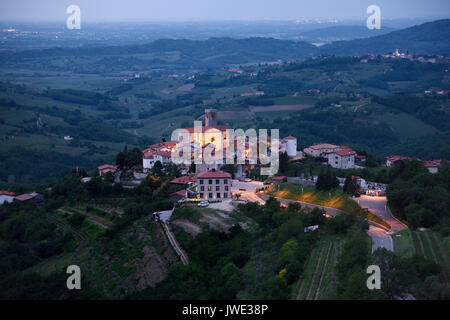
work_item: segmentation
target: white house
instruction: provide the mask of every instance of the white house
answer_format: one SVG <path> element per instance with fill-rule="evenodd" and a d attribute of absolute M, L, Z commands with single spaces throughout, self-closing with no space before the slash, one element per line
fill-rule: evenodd
<path fill-rule="evenodd" d="M 354 168 L 355 164 L 355 158 L 356 152 L 350 149 L 345 149 L 343 150 L 338 150 L 327 154 L 328 162 L 329 165 L 334 168 L 345 169 L 350 169 Z"/>
<path fill-rule="evenodd" d="M 148 151 L 143 154 L 143 169 L 145 170 L 149 170 L 153 168 L 154 164 L 158 161 L 162 164 L 171 162 L 171 152 L 169 151 L 165 151 L 159 150 L 161 151 Z"/>

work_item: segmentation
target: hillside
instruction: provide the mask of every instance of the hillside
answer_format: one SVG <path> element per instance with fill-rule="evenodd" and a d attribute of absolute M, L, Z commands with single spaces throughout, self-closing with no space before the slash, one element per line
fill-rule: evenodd
<path fill-rule="evenodd" d="M 392 28 L 386 28 L 370 30 L 365 26 L 360 25 L 356 26 L 348 26 L 344 25 L 342 26 L 335 26 L 322 28 L 304 32 L 299 35 L 298 38 L 304 41 L 313 42 L 329 42 L 341 40 L 349 40 L 363 38 L 367 38 L 380 35 L 386 34 L 395 30 Z"/>
<path fill-rule="evenodd" d="M 363 53 L 384 53 L 393 52 L 397 48 L 402 52 L 430 54 L 439 54 L 450 55 L 450 39 L 449 35 L 450 23 L 450 19 L 444 19 L 426 23 L 416 26 L 396 31 L 386 34 L 365 39 L 361 39 L 346 41 L 340 41 L 325 45 L 321 49 L 322 53 L 340 55 L 351 55 Z"/>
<path fill-rule="evenodd" d="M 232 64 L 240 64 L 279 60 L 304 59 L 318 54 L 317 48 L 306 42 L 297 42 L 267 38 L 232 39 L 228 38 L 212 38 L 205 41 L 161 39 L 148 44 L 127 46 L 111 46 L 71 48 L 56 48 L 41 50 L 31 50 L 15 53 L 5 53 L 0 55 L 0 67 L 4 69 L 30 68 L 29 63 L 35 62 L 32 69 L 62 72 L 67 71 L 91 74 L 117 72 L 131 69 L 139 72 L 163 70 L 183 70 L 217 68 Z"/>

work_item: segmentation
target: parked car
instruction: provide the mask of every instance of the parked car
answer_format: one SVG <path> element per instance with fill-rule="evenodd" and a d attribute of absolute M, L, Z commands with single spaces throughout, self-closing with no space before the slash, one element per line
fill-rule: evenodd
<path fill-rule="evenodd" d="M 247 178 L 243 180 L 245 181 L 243 182 L 250 182 L 253 180 L 249 178 Z"/>
<path fill-rule="evenodd" d="M 202 201 L 198 203 L 198 207 L 204 207 L 209 206 L 209 202 L 206 200 L 207 201 Z"/>

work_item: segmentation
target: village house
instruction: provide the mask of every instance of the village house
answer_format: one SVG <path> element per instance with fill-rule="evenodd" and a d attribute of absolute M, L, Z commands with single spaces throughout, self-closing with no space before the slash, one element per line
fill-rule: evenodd
<path fill-rule="evenodd" d="M 112 173 L 114 175 L 117 170 L 118 169 L 116 165 L 105 164 L 98 167 L 99 174 L 102 178 L 103 177 L 108 173 Z"/>
<path fill-rule="evenodd" d="M 194 183 L 198 180 L 194 177 L 190 176 L 184 176 L 176 178 L 175 178 L 169 182 L 172 184 L 178 185 L 186 187 L 192 183 Z"/>
<path fill-rule="evenodd" d="M 15 197 L 14 200 L 26 203 L 30 203 L 38 205 L 42 203 L 43 201 L 43 197 L 41 194 L 34 192 L 33 193 L 27 194 L 23 194 Z"/>
<path fill-rule="evenodd" d="M 14 192 L 6 191 L 4 190 L 0 190 L 0 205 L 1 205 L 5 202 L 11 203 L 14 199 Z"/>
<path fill-rule="evenodd" d="M 170 199 L 175 202 L 179 200 L 184 198 L 185 200 L 187 197 L 187 191 L 186 189 L 182 189 L 182 190 L 177 191 L 171 194 L 170 195 Z"/>
<path fill-rule="evenodd" d="M 169 151 L 164 151 L 161 150 L 157 151 L 148 151 L 143 154 L 143 169 L 146 170 L 151 170 L 155 164 L 155 163 L 159 161 L 162 164 L 171 162 L 171 152 Z"/>
<path fill-rule="evenodd" d="M 321 143 L 323 144 L 318 144 L 308 147 L 303 150 L 305 154 L 315 157 L 324 156 L 329 153 L 336 151 L 340 149 L 340 147 L 336 145 L 325 143 Z"/>
<path fill-rule="evenodd" d="M 231 198 L 231 174 L 223 171 L 217 170 L 213 170 L 205 172 L 199 173 L 197 176 L 198 186 L 198 190 L 200 197 L 205 200 L 217 200 Z"/>
<path fill-rule="evenodd" d="M 387 156 L 386 159 L 386 166 L 388 167 L 392 167 L 396 162 L 403 161 L 407 161 L 412 160 L 412 158 L 405 156 L 401 156 L 395 155 L 393 156 Z"/>
<path fill-rule="evenodd" d="M 344 148 L 327 154 L 328 162 L 329 165 L 334 168 L 343 169 L 351 169 L 355 167 L 355 157 L 357 153 L 350 148 Z"/>
<path fill-rule="evenodd" d="M 426 168 L 427 168 L 429 172 L 433 174 L 438 172 L 439 171 L 440 163 L 441 165 L 441 160 L 429 160 L 431 161 L 426 161 L 423 163 Z"/>

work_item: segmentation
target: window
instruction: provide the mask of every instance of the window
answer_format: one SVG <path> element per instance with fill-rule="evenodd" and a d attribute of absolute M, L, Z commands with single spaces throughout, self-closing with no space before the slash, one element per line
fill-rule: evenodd
<path fill-rule="evenodd" d="M 212 180 L 208 180 L 208 184 L 212 184 Z"/>
<path fill-rule="evenodd" d="M 213 194 L 211 193 L 209 193 L 209 198 L 213 198 Z"/>
<path fill-rule="evenodd" d="M 220 198 L 220 193 L 217 193 L 217 198 Z"/>
<path fill-rule="evenodd" d="M 211 191 L 212 189 L 212 187 L 210 186 L 208 186 L 208 191 Z"/>
<path fill-rule="evenodd" d="M 216 179 L 216 184 L 220 184 L 220 180 Z"/>
<path fill-rule="evenodd" d="M 204 198 L 204 193 L 200 193 L 200 198 Z"/>
<path fill-rule="evenodd" d="M 220 191 L 220 187 L 218 186 L 216 186 L 216 191 Z"/>
<path fill-rule="evenodd" d="M 223 198 L 228 198 L 228 193 L 225 192 L 223 196 Z"/>
<path fill-rule="evenodd" d="M 228 180 L 226 179 L 224 179 L 224 184 L 228 184 Z"/>
<path fill-rule="evenodd" d="M 203 185 L 204 180 L 202 179 L 199 180 L 201 185 L 202 183 Z"/>
<path fill-rule="evenodd" d="M 229 187 L 227 186 L 225 186 L 225 191 L 229 191 Z"/>
<path fill-rule="evenodd" d="M 201 186 L 200 191 L 204 191 L 204 186 Z"/>

